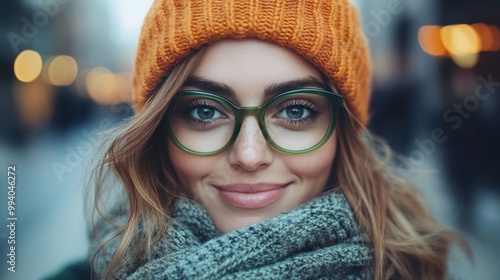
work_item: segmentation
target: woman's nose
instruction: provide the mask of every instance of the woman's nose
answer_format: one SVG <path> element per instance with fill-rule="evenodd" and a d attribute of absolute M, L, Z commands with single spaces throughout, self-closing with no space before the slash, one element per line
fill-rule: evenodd
<path fill-rule="evenodd" d="M 246 116 L 243 120 L 242 125 L 236 140 L 231 148 L 228 156 L 228 160 L 232 167 L 233 167 L 247 171 L 255 171 L 261 168 L 264 168 L 271 164 L 273 160 L 273 150 L 269 147 L 265 138 L 260 128 L 256 116 Z"/>

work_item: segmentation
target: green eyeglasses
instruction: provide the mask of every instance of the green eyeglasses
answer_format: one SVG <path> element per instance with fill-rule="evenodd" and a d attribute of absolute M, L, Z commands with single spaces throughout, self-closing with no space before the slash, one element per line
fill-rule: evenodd
<path fill-rule="evenodd" d="M 317 89 L 299 89 L 282 93 L 273 97 L 260 106 L 256 107 L 239 107 L 227 99 L 215 94 L 200 91 L 188 90 L 179 92 L 172 100 L 167 112 L 169 135 L 172 142 L 180 149 L 191 154 L 203 156 L 212 155 L 222 152 L 231 146 L 238 136 L 244 117 L 248 115 L 256 116 L 261 130 L 268 143 L 275 149 L 281 152 L 291 154 L 301 154 L 310 152 L 320 147 L 327 142 L 334 130 L 339 112 L 344 99 L 336 93 Z"/>

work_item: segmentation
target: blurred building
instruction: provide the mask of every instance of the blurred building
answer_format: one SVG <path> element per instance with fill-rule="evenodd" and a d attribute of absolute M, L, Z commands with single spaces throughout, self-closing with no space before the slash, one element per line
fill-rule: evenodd
<path fill-rule="evenodd" d="M 384 1 L 365 2 L 361 7 L 364 23 L 365 33 L 370 42 L 373 58 L 374 70 L 374 95 L 372 107 L 373 119 L 370 125 L 374 131 L 386 137 L 398 152 L 408 155 L 414 150 L 416 136 L 410 134 L 426 132 L 430 127 L 451 126 L 450 134 L 459 133 L 481 135 L 480 131 L 465 133 L 468 128 L 461 129 L 455 128 L 459 122 L 455 114 L 460 112 L 453 108 L 454 104 L 466 106 L 471 116 L 462 112 L 460 126 L 467 121 L 478 125 L 467 124 L 477 129 L 481 126 L 490 126 L 484 130 L 488 136 L 472 137 L 485 144 L 496 137 L 498 130 L 498 119 L 494 104 L 498 104 L 496 92 L 500 75 L 500 31 L 500 1 L 408 1 Z M 487 91 L 493 91 L 486 101 L 476 105 L 471 96 L 481 86 L 486 87 L 483 80 L 489 81 Z M 490 146 L 489 151 L 494 152 L 499 149 Z M 471 144 L 468 150 L 481 145 Z M 452 109 L 452 114 L 445 114 L 448 108 Z M 497 162 L 487 161 L 493 165 Z M 478 154 L 488 154 L 483 151 Z"/>
<path fill-rule="evenodd" d="M 446 224 L 459 228 L 461 233 L 471 245 L 476 255 L 475 267 L 464 265 L 455 267 L 455 279 L 498 279 L 500 271 L 494 264 L 499 260 L 500 239 L 494 233 L 500 230 L 500 133 L 500 26 L 500 1 L 443 0 L 439 1 L 383 1 L 361 1 L 366 35 L 370 39 L 374 69 L 371 130 L 385 138 L 395 151 L 407 156 L 404 166 L 408 168 L 422 190 L 427 203 L 438 220 Z"/>

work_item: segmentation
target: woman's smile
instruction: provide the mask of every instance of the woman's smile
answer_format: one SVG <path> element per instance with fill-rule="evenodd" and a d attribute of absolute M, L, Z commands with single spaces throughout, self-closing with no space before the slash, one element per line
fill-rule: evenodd
<path fill-rule="evenodd" d="M 279 200 L 289 183 L 284 184 L 268 183 L 261 183 L 257 184 L 234 184 L 214 187 L 218 190 L 220 196 L 223 201 L 235 207 L 245 209 L 256 209 L 263 208 Z"/>

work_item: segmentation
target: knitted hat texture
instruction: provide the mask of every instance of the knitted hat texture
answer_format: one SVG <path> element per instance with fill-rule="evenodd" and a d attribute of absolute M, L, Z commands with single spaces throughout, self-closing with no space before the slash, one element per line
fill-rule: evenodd
<path fill-rule="evenodd" d="M 133 100 L 136 112 L 139 112 L 145 103 L 175 64 L 203 45 L 225 38 L 255 38 L 275 43 L 293 50 L 314 65 L 332 80 L 339 94 L 343 96 L 349 108 L 363 124 L 367 124 L 371 71 L 368 50 L 361 28 L 357 11 L 348 0 L 155 0 L 145 20 L 140 37 L 133 79 Z"/>

